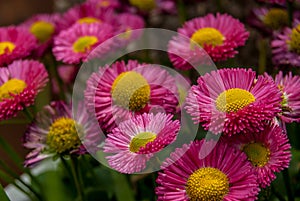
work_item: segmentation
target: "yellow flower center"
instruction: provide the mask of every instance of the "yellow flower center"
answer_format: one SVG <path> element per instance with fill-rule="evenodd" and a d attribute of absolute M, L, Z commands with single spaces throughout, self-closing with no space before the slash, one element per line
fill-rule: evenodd
<path fill-rule="evenodd" d="M 223 200 L 224 196 L 229 192 L 229 182 L 227 176 L 223 172 L 216 168 L 208 167 L 204 167 L 197 170 L 192 174 L 190 176 L 187 181 L 186 186 L 186 192 L 191 201 L 218 201 Z"/>
<path fill-rule="evenodd" d="M 7 41 L 2 41 L 4 42 L 0 42 L 0 55 L 7 53 L 11 53 L 15 48 L 15 44 L 11 42 Z"/>
<path fill-rule="evenodd" d="M 110 2 L 106 0 L 100 2 L 97 4 L 101 7 L 108 7 L 110 4 Z"/>
<path fill-rule="evenodd" d="M 251 162 L 253 166 L 257 167 L 261 167 L 265 166 L 268 162 L 269 161 L 270 153 L 269 149 L 264 146 L 263 144 L 259 143 L 249 143 L 243 147 L 243 152 L 245 152 L 247 156 L 249 161 Z"/>
<path fill-rule="evenodd" d="M 99 23 L 103 22 L 99 19 L 91 17 L 86 17 L 82 18 L 81 17 L 78 21 L 77 19 L 77 23 L 82 24 L 88 24 L 95 23 Z"/>
<path fill-rule="evenodd" d="M 125 31 L 125 32 L 122 33 L 118 36 L 122 39 L 128 40 L 131 36 L 132 34 L 132 29 L 129 27 L 127 27 Z"/>
<path fill-rule="evenodd" d="M 139 148 L 145 147 L 147 143 L 154 141 L 156 138 L 156 134 L 149 132 L 142 132 L 137 135 L 131 140 L 129 148 L 130 151 L 135 153 L 139 151 L 141 149 Z"/>
<path fill-rule="evenodd" d="M 144 108 L 150 98 L 150 87 L 146 79 L 140 74 L 134 71 L 127 71 L 129 72 L 124 72 L 119 75 L 114 81 L 112 85 L 111 92 L 113 100 L 116 104 L 120 106 L 128 109 L 132 111 L 138 111 L 143 108 Z"/>
<path fill-rule="evenodd" d="M 276 30 L 284 26 L 288 25 L 288 14 L 286 10 L 284 9 L 277 8 L 273 8 L 268 11 L 268 13 L 264 16 L 263 20 L 262 20 L 265 25 L 271 28 Z"/>
<path fill-rule="evenodd" d="M 236 112 L 248 105 L 252 103 L 256 100 L 254 96 L 249 91 L 242 89 L 236 88 L 232 88 L 234 89 L 229 89 L 223 92 L 217 97 L 216 102 L 216 108 L 220 111 L 229 113 L 230 112 Z"/>
<path fill-rule="evenodd" d="M 222 33 L 218 30 L 214 28 L 208 27 L 204 28 L 202 28 L 196 31 L 192 36 L 190 40 L 191 40 L 191 48 L 193 48 L 195 44 L 193 43 L 196 43 L 201 46 L 203 47 L 205 45 L 210 45 L 214 47 L 220 45 L 222 45 L 225 38 Z"/>
<path fill-rule="evenodd" d="M 73 47 L 74 52 L 79 53 L 84 53 L 91 50 L 92 46 L 96 44 L 98 42 L 98 38 L 94 36 L 83 36 L 79 38 L 74 42 Z"/>
<path fill-rule="evenodd" d="M 33 23 L 30 28 L 30 32 L 42 43 L 50 39 L 55 30 L 55 26 L 51 23 L 44 21 L 38 21 L 34 23 Z"/>
<path fill-rule="evenodd" d="M 145 11 L 149 11 L 155 8 L 156 6 L 156 1 L 154 0 L 129 0 L 130 4 L 140 9 L 141 10 Z"/>
<path fill-rule="evenodd" d="M 292 32 L 290 36 L 290 40 L 287 41 L 287 42 L 289 45 L 292 51 L 297 52 L 295 53 L 300 54 L 300 23 L 298 26 L 293 29 L 292 28 Z"/>
<path fill-rule="evenodd" d="M 75 120 L 71 119 L 72 118 L 61 117 L 54 121 L 52 125 L 50 127 L 49 131 L 47 135 L 47 145 L 49 146 L 50 150 L 54 151 L 59 154 L 69 150 L 77 148 L 81 143 L 79 136 L 83 136 L 83 128 L 79 125 L 77 124 Z"/>
<path fill-rule="evenodd" d="M 1 102 L 4 98 L 5 99 L 13 97 L 11 96 L 12 94 L 16 95 L 21 93 L 27 86 L 27 85 L 23 80 L 15 79 L 10 79 L 2 85 L 0 87 L 0 100 Z"/>

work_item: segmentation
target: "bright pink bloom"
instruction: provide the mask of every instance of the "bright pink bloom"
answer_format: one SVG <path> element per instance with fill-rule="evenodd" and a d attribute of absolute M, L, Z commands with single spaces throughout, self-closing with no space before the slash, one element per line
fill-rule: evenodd
<path fill-rule="evenodd" d="M 144 114 L 136 116 L 126 121 L 122 122 L 108 134 L 106 141 L 105 140 L 104 152 L 113 154 L 106 157 L 110 166 L 114 169 L 122 173 L 137 173 L 145 169 L 147 161 L 156 153 L 160 151 L 175 140 L 179 130 L 180 124 L 178 120 L 172 121 L 173 115 L 167 115 L 162 113 L 152 114 L 148 114 L 144 113 Z"/>
<path fill-rule="evenodd" d="M 60 33 L 54 40 L 53 54 L 54 54 L 57 60 L 62 61 L 68 64 L 77 64 L 83 61 L 87 61 L 87 57 L 92 51 L 97 46 L 113 36 L 114 32 L 113 27 L 108 24 L 101 23 L 103 24 L 91 23 L 93 24 L 76 24 L 70 28 L 66 30 L 60 32 Z M 111 48 L 111 44 L 106 43 L 105 47 L 97 48 L 97 56 L 108 53 Z"/>
<path fill-rule="evenodd" d="M 278 125 L 267 125 L 263 132 L 255 133 L 251 133 L 244 135 L 229 137 L 224 138 L 226 142 L 236 147 L 244 152 L 248 156 L 248 160 L 251 162 L 253 170 L 256 172 L 260 186 L 264 188 L 270 185 L 271 183 L 276 177 L 275 173 L 281 172 L 284 168 L 288 168 L 291 158 L 291 146 L 288 141 L 287 135 L 283 131 Z"/>
<path fill-rule="evenodd" d="M 13 61 L 17 59 L 21 59 L 26 57 L 31 54 L 32 50 L 36 48 L 37 44 L 37 42 L 34 36 L 25 29 L 20 27 L 9 26 L 11 27 L 6 27 L 0 28 L 0 66 L 11 63 Z"/>
<path fill-rule="evenodd" d="M 6 119 L 16 116 L 18 112 L 29 106 L 33 104 L 37 95 L 45 86 L 48 80 L 48 74 L 43 64 L 37 61 L 31 60 L 25 60 L 23 61 L 19 60 L 15 61 L 6 68 L 0 68 L 0 121 Z"/>
<path fill-rule="evenodd" d="M 186 100 L 186 111 L 192 116 L 195 123 L 201 123 L 205 129 L 211 131 L 216 134 L 218 133 L 222 133 L 226 135 L 232 135 L 240 133 L 257 132 L 263 130 L 268 121 L 272 120 L 280 111 L 281 94 L 274 82 L 270 77 L 261 75 L 256 78 L 256 73 L 250 69 L 238 69 L 223 69 L 216 71 L 212 71 L 209 75 L 208 73 L 198 78 L 198 85 L 192 87 Z"/>
<path fill-rule="evenodd" d="M 199 49 L 198 45 L 202 47 L 212 59 L 214 61 L 220 61 L 232 58 L 238 53 L 236 48 L 244 45 L 249 36 L 249 32 L 247 32 L 243 24 L 236 19 L 227 14 L 219 14 L 219 13 L 215 15 L 211 14 L 206 15 L 208 16 L 195 18 L 186 22 L 183 27 L 178 29 L 178 36 L 175 36 L 169 43 L 168 48 L 169 56 L 175 68 L 182 69 L 186 70 L 192 68 L 189 62 L 194 59 L 199 59 L 203 58 L 203 53 L 197 49 Z"/>
<path fill-rule="evenodd" d="M 256 200 L 259 190 L 256 177 L 250 163 L 247 159 L 246 155 L 240 151 L 224 143 L 201 140 L 193 142 L 189 145 L 185 145 L 181 148 L 176 149 L 166 161 L 162 164 L 163 172 L 159 173 L 157 180 L 158 186 L 156 189 L 156 193 L 158 196 L 158 201 L 171 201 L 176 200 L 180 201 L 193 200 L 201 200 L 198 198 L 206 198 L 202 200 L 222 200 L 226 201 L 239 200 L 251 201 Z"/>
<path fill-rule="evenodd" d="M 87 82 L 87 87 L 85 91 L 85 100 L 90 113 L 95 114 L 102 129 L 109 132 L 116 126 L 116 123 L 129 119 L 133 115 L 159 111 L 163 110 L 167 113 L 175 113 L 178 102 L 178 93 L 174 78 L 165 70 L 155 65 L 143 64 L 139 64 L 137 61 L 129 60 L 127 64 L 123 61 L 114 63 L 111 66 L 99 67 L 99 71 L 91 75 Z"/>

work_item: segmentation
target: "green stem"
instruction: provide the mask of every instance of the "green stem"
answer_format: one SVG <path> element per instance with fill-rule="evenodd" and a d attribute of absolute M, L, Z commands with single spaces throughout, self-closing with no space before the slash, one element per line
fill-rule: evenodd
<path fill-rule="evenodd" d="M 0 183 L 0 199 L 3 201 L 10 201 L 10 200 L 4 190 L 2 185 Z"/>
<path fill-rule="evenodd" d="M 294 198 L 292 190 L 291 185 L 290 179 L 289 172 L 288 168 L 286 168 L 282 171 L 283 177 L 283 178 L 285 186 L 288 199 L 288 201 L 294 201 Z M 281 126 L 285 133 L 288 134 L 287 131 L 285 122 L 281 121 Z"/>
<path fill-rule="evenodd" d="M 34 120 L 34 116 L 31 112 L 26 106 L 23 111 L 23 112 L 29 121 L 32 122 Z"/>
<path fill-rule="evenodd" d="M 64 158 L 63 156 L 60 156 L 61 161 L 64 167 L 67 172 L 69 177 L 72 178 L 73 176 L 71 170 L 70 172 L 70 168 L 67 162 Z"/>
<path fill-rule="evenodd" d="M 288 197 L 288 201 L 294 201 L 294 198 L 290 182 L 290 180 L 288 168 L 287 168 L 282 171 L 282 172 L 285 185 L 286 189 L 287 197 Z"/>
<path fill-rule="evenodd" d="M 286 201 L 284 197 L 277 191 L 273 185 L 271 185 L 271 190 L 273 194 L 277 197 L 279 201 Z"/>
<path fill-rule="evenodd" d="M 13 185 L 14 186 L 30 198 L 30 200 L 34 201 L 34 200 L 38 201 L 40 200 L 36 200 L 38 199 L 32 196 L 34 195 L 31 194 L 23 188 L 19 185 L 21 184 L 16 183 L 16 182 L 12 177 L 8 175 L 4 172 L 1 169 L 0 171 L 0 178 L 4 180 L 5 182 Z"/>
<path fill-rule="evenodd" d="M 7 119 L 9 120 L 4 120 L 0 122 L 0 125 L 10 125 L 15 124 L 13 125 L 18 124 L 26 124 L 31 123 L 26 119 Z"/>
<path fill-rule="evenodd" d="M 289 26 L 292 27 L 293 19 L 293 1 L 287 0 L 286 0 L 286 4 L 288 13 L 289 21 Z"/>
<path fill-rule="evenodd" d="M 71 157 L 71 170 L 74 180 L 76 188 L 78 195 L 78 197 L 80 201 L 84 201 L 85 200 L 84 197 L 84 193 L 82 187 L 83 186 L 81 182 L 80 184 L 80 178 L 79 174 L 80 174 L 78 170 L 78 162 L 76 157 L 72 156 Z"/>
<path fill-rule="evenodd" d="M 177 0 L 177 7 L 179 20 L 181 24 L 184 24 L 187 18 L 187 15 L 185 7 L 184 2 L 183 0 Z"/>
<path fill-rule="evenodd" d="M 40 197 L 39 193 L 28 184 L 23 181 L 19 176 L 18 174 L 17 174 L 1 160 L 0 159 L 0 164 L 3 168 L 10 176 L 18 181 L 27 188 L 38 198 L 40 199 L 38 200 L 42 200 L 41 195 Z"/>
<path fill-rule="evenodd" d="M 64 84 L 58 72 L 57 66 L 54 58 L 53 55 L 46 55 L 45 58 L 46 61 L 45 62 L 48 67 L 50 75 L 51 75 L 52 79 L 55 79 L 58 85 L 59 89 L 59 93 L 60 99 L 65 100 L 66 100 L 66 97 L 64 91 Z"/>
<path fill-rule="evenodd" d="M 267 39 L 263 39 L 263 38 L 259 40 L 258 48 L 259 50 L 259 55 L 258 72 L 259 74 L 263 74 L 266 70 L 267 60 Z"/>
<path fill-rule="evenodd" d="M 0 145 L 3 150 L 9 155 L 12 160 L 19 168 L 23 168 L 22 164 L 22 160 L 21 158 L 15 150 L 6 142 L 4 138 L 0 135 Z"/>
<path fill-rule="evenodd" d="M 18 168 L 26 173 L 30 176 L 31 180 L 37 184 L 37 186 L 41 186 L 39 182 L 35 176 L 31 173 L 30 169 L 26 168 L 23 167 L 23 161 L 16 151 L 3 139 L 1 135 L 0 136 L 0 145 L 5 152 L 9 155 L 12 160 L 17 166 Z"/>

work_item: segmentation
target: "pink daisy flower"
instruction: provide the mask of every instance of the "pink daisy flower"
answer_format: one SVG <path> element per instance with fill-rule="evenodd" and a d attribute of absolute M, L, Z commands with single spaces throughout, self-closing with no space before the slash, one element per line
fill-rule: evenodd
<path fill-rule="evenodd" d="M 10 27 L 0 28 L 0 66 L 5 65 L 3 64 L 8 64 L 17 59 L 25 58 L 27 56 L 31 54 L 32 50 L 36 48 L 37 44 L 37 42 L 34 36 L 25 29 L 23 28 L 11 26 Z"/>
<path fill-rule="evenodd" d="M 271 43 L 272 49 L 272 53 L 273 55 L 272 60 L 275 65 L 278 65 L 300 67 L 300 25 L 299 21 L 296 21 L 293 29 L 286 27 L 283 31 L 276 34 L 275 37 Z"/>
<path fill-rule="evenodd" d="M 286 2 L 286 0 L 259 0 L 259 1 L 272 4 L 277 4 L 284 5 Z M 295 0 L 290 0 L 290 2 L 294 1 Z"/>
<path fill-rule="evenodd" d="M 168 49 L 170 59 L 175 67 L 175 68 L 182 69 L 186 70 L 192 68 L 188 60 L 184 60 L 183 58 L 191 58 L 189 57 L 200 59 L 203 57 L 203 53 L 199 49 L 197 45 L 201 46 L 207 53 L 211 57 L 213 61 L 220 61 L 232 58 L 238 53 L 236 48 L 244 45 L 249 36 L 249 32 L 247 32 L 243 24 L 236 19 L 232 17 L 227 14 L 221 14 L 217 13 L 215 17 L 212 13 L 207 15 L 208 16 L 195 18 L 185 23 L 182 28 L 178 29 L 178 36 L 173 37 L 173 39 L 169 42 Z"/>
<path fill-rule="evenodd" d="M 117 0 L 87 0 L 87 2 L 92 4 L 96 5 L 96 8 L 118 8 L 120 6 L 120 2 Z"/>
<path fill-rule="evenodd" d="M 118 29 L 116 32 L 116 34 L 121 34 L 117 39 L 117 43 L 120 45 L 125 45 L 132 41 L 137 39 L 141 34 L 141 32 L 140 31 L 136 31 L 132 32 L 132 30 L 142 29 L 145 27 L 145 23 L 143 19 L 143 18 L 138 15 L 133 14 L 129 13 L 123 13 L 118 15 L 119 24 Z"/>
<path fill-rule="evenodd" d="M 57 24 L 56 24 L 59 18 L 58 14 L 48 15 L 50 14 L 39 14 L 32 17 L 20 25 L 25 28 L 31 33 L 34 35 L 38 42 L 38 46 L 34 53 L 35 53 L 37 57 L 39 57 L 46 51 L 48 47 L 52 45 L 54 35 L 56 35 L 59 31 Z"/>
<path fill-rule="evenodd" d="M 261 7 L 259 8 L 254 9 L 249 17 L 249 24 L 263 32 L 266 36 L 270 36 L 272 34 L 273 30 L 279 30 L 284 27 L 288 25 L 289 21 L 288 11 L 284 8 L 278 8 L 274 7 L 274 8 Z"/>
<path fill-rule="evenodd" d="M 109 165 L 114 169 L 122 173 L 128 173 L 128 174 L 140 172 L 146 168 L 146 162 L 156 153 L 162 150 L 166 146 L 170 144 L 175 140 L 180 127 L 180 123 L 178 120 L 172 121 L 173 115 L 167 115 L 162 113 L 152 114 L 145 114 L 135 116 L 128 120 L 120 123 L 107 137 L 104 147 L 104 152 L 113 154 L 106 157 Z"/>
<path fill-rule="evenodd" d="M 289 163 L 291 159 L 291 151 L 290 153 L 291 146 L 288 142 L 287 135 L 283 131 L 278 125 L 267 125 L 263 132 L 255 133 L 250 133 L 246 135 L 241 135 L 233 137 L 225 137 L 224 141 L 236 147 L 245 153 L 252 165 L 252 169 L 256 172 L 260 186 L 264 188 L 270 185 L 271 183 L 276 177 L 275 173 L 281 171 L 285 168 L 289 168 Z"/>
<path fill-rule="evenodd" d="M 229 136 L 240 133 L 255 132 L 263 130 L 268 121 L 272 120 L 280 110 L 281 95 L 279 90 L 272 79 L 267 76 L 259 76 L 256 79 L 256 73 L 250 69 L 247 69 L 223 69 L 216 71 L 212 71 L 209 75 L 208 73 L 198 78 L 198 85 L 192 87 L 186 100 L 186 111 L 192 116 L 195 123 L 202 123 L 204 128 L 216 134 L 221 133 Z"/>
<path fill-rule="evenodd" d="M 63 14 L 62 19 L 64 19 L 59 22 L 60 27 L 64 29 L 68 29 L 70 27 L 75 24 L 91 24 L 96 23 L 100 24 L 104 23 L 109 24 L 111 24 L 114 28 L 118 21 L 115 14 L 113 9 L 101 9 L 101 7 L 97 9 L 96 8 L 100 6 L 98 6 L 98 2 L 94 1 L 88 1 L 90 2 L 83 3 L 75 6 L 71 8 L 66 12 Z"/>
<path fill-rule="evenodd" d="M 51 102 L 50 105 L 45 106 L 43 110 L 37 114 L 35 121 L 28 128 L 24 136 L 24 147 L 28 149 L 32 150 L 26 157 L 25 166 L 32 166 L 44 159 L 52 157 L 56 155 L 85 154 L 86 150 L 83 144 L 91 149 L 91 147 L 96 147 L 100 141 L 100 136 L 97 129 L 97 122 L 90 121 L 89 116 L 82 104 L 78 104 L 78 111 L 73 111 L 74 116 L 72 116 L 72 110 L 71 105 L 68 105 L 61 101 Z"/>
<path fill-rule="evenodd" d="M 158 111 L 162 110 L 168 113 L 175 113 L 178 102 L 178 93 L 174 78 L 165 70 L 155 65 L 143 64 L 139 64 L 137 61 L 129 60 L 127 64 L 123 61 L 114 63 L 110 66 L 100 67 L 98 72 L 92 74 L 87 83 L 87 87 L 85 91 L 85 100 L 90 113 L 95 114 L 102 129 L 109 132 L 116 126 L 116 123 L 129 119 L 132 115 Z"/>
<path fill-rule="evenodd" d="M 129 0 L 129 4 L 137 9 L 143 13 L 151 11 L 158 12 L 177 13 L 175 1 L 173 0 L 142 0 L 144 1 L 136 0 Z"/>
<path fill-rule="evenodd" d="M 33 104 L 36 96 L 45 86 L 48 81 L 48 74 L 43 64 L 37 61 L 29 60 L 25 60 L 23 61 L 19 60 L 15 61 L 6 68 L 0 68 L 0 121 L 6 119 L 16 116 L 18 112 L 29 106 Z"/>
<path fill-rule="evenodd" d="M 68 64 L 77 64 L 83 61 L 87 61 L 87 57 L 92 50 L 100 44 L 112 37 L 114 33 L 113 31 L 113 27 L 107 24 L 101 23 L 103 24 L 92 23 L 94 24 L 76 24 L 70 28 L 66 30 L 60 32 L 58 36 L 54 38 L 54 42 L 53 53 L 57 60 L 62 61 Z M 97 56 L 107 53 L 111 48 L 109 44 L 108 44 L 103 47 L 97 49 Z"/>
<path fill-rule="evenodd" d="M 291 71 L 285 76 L 282 75 L 284 74 L 280 71 L 276 76 L 275 78 L 275 82 L 278 87 L 280 90 L 282 95 L 282 99 L 281 103 L 282 111 L 279 115 L 280 119 L 285 122 L 288 123 L 295 122 L 293 121 L 299 122 L 300 120 L 300 90 L 299 92 L 300 86 L 300 76 L 297 75 L 293 76 Z"/>
<path fill-rule="evenodd" d="M 223 201 L 240 200 L 251 201 L 256 199 L 259 191 L 259 189 L 253 169 L 247 159 L 246 155 L 239 150 L 220 142 L 216 144 L 216 142 L 202 140 L 193 142 L 189 145 L 185 145 L 181 148 L 176 149 L 166 161 L 162 164 L 163 172 L 159 173 L 157 180 L 158 186 L 156 189 L 156 193 L 158 197 L 157 201 L 171 201 L 176 200 L 180 201 L 191 200 L 225 200 Z M 207 150 L 211 150 L 211 147 L 213 149 L 207 156 Z M 204 158 L 202 154 L 206 155 Z"/>

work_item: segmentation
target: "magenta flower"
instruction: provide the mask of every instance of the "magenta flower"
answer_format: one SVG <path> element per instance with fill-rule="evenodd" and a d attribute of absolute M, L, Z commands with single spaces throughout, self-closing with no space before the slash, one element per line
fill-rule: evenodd
<path fill-rule="evenodd" d="M 242 151 L 247 155 L 248 159 L 251 163 L 253 168 L 257 175 L 260 186 L 264 188 L 270 185 L 271 183 L 276 177 L 275 173 L 282 171 L 285 168 L 289 168 L 289 163 L 291 159 L 291 146 L 288 142 L 287 135 L 283 131 L 278 125 L 268 125 L 262 132 L 256 133 L 250 133 L 245 135 L 241 135 L 232 137 L 226 137 L 225 141 L 236 147 Z"/>
<path fill-rule="evenodd" d="M 283 31 L 276 34 L 274 39 L 271 44 L 272 46 L 272 53 L 273 55 L 272 60 L 275 65 L 289 66 L 300 67 L 300 25 L 299 21 L 296 21 L 293 29 L 286 27 Z"/>
<path fill-rule="evenodd" d="M 32 50 L 36 49 L 37 43 L 37 42 L 34 36 L 25 29 L 20 27 L 17 27 L 12 26 L 8 27 L 0 28 L 0 66 L 11 63 L 13 61 L 17 59 L 21 59 L 31 54 Z"/>
<path fill-rule="evenodd" d="M 112 25 L 114 27 L 116 27 L 118 21 L 115 14 L 113 9 L 111 8 L 107 8 L 103 9 L 103 7 L 99 7 L 99 5 L 97 1 L 88 1 L 88 2 L 77 5 L 71 8 L 66 12 L 63 14 L 62 19 L 59 23 L 60 27 L 64 29 L 68 29 L 70 27 L 75 24 L 91 24 L 96 23 L 100 24 L 104 23 Z M 104 2 L 106 1 L 101 1 Z"/>
<path fill-rule="evenodd" d="M 82 145 L 89 146 L 89 150 L 95 149 L 99 142 L 101 137 L 97 129 L 97 121 L 96 124 L 90 121 L 88 114 L 82 105 L 78 105 L 78 111 L 76 111 L 74 117 L 72 115 L 72 110 L 71 105 L 68 105 L 61 101 L 51 102 L 50 105 L 45 106 L 43 110 L 38 114 L 34 122 L 29 127 L 24 136 L 24 147 L 28 149 L 32 150 L 26 157 L 25 166 L 32 166 L 44 159 L 52 157 L 56 155 L 68 155 L 72 154 L 79 155 L 87 153 L 86 148 Z"/>
<path fill-rule="evenodd" d="M 259 189 L 253 169 L 247 159 L 246 155 L 239 150 L 220 142 L 216 144 L 216 142 L 202 140 L 193 142 L 189 145 L 185 145 L 181 148 L 176 149 L 171 155 L 163 164 L 163 172 L 160 172 L 157 180 L 158 186 L 156 189 L 156 193 L 158 197 L 157 201 L 171 201 L 176 200 L 180 201 L 191 200 L 222 200 L 226 201 L 239 200 L 252 201 L 256 199 L 259 191 Z M 207 150 L 213 150 L 210 152 Z"/>
<path fill-rule="evenodd" d="M 120 123 L 118 126 L 114 128 L 105 141 L 104 152 L 113 154 L 106 157 L 110 166 L 114 169 L 122 173 L 128 173 L 128 174 L 140 172 L 146 168 L 146 162 L 156 153 L 162 150 L 166 146 L 172 143 L 176 138 L 180 125 L 179 120 L 172 121 L 173 115 L 167 115 L 162 113 L 152 114 L 145 114 L 135 116 L 128 120 Z"/>
<path fill-rule="evenodd" d="M 37 95 L 45 86 L 48 81 L 48 74 L 43 64 L 37 61 L 31 60 L 25 60 L 23 61 L 19 60 L 15 61 L 6 68 L 0 68 L 0 120 L 8 119 L 16 116 L 18 112 L 29 106 L 33 104 Z"/>
<path fill-rule="evenodd" d="M 118 29 L 116 32 L 116 34 L 120 34 L 116 40 L 118 45 L 126 45 L 132 41 L 137 39 L 141 34 L 141 31 L 133 31 L 138 29 L 142 29 L 145 27 L 145 23 L 143 19 L 143 18 L 138 15 L 127 13 L 123 13 L 118 15 L 119 23 Z"/>
<path fill-rule="evenodd" d="M 57 20 L 58 22 L 59 18 L 58 14 L 48 15 L 50 14 L 40 14 L 32 17 L 20 25 L 25 28 L 31 33 L 34 35 L 38 42 L 38 46 L 36 50 L 35 48 L 34 54 L 38 57 L 39 57 L 52 45 L 53 41 L 53 37 L 60 31 L 57 25 Z"/>
<path fill-rule="evenodd" d="M 272 79 L 267 76 L 259 76 L 256 79 L 256 73 L 250 69 L 238 69 L 223 69 L 206 74 L 198 78 L 198 85 L 192 87 L 186 100 L 186 111 L 192 116 L 195 123 L 201 123 L 206 130 L 209 130 L 216 134 L 221 132 L 225 135 L 232 135 L 240 133 L 257 132 L 263 130 L 268 121 L 272 120 L 280 111 L 280 107 L 281 95 L 279 90 Z"/>
<path fill-rule="evenodd" d="M 77 64 L 83 61 L 87 61 L 87 58 L 91 51 L 100 44 L 104 42 L 108 39 L 112 37 L 114 33 L 113 27 L 108 24 L 101 23 L 103 24 L 91 23 L 93 24 L 76 24 L 70 28 L 66 30 L 60 32 L 58 36 L 54 38 L 54 42 L 53 53 L 58 61 L 62 61 L 68 64 Z M 106 43 L 105 47 L 97 48 L 97 56 L 108 53 L 111 48 L 111 44 Z"/>
<path fill-rule="evenodd" d="M 300 84 L 300 76 L 296 75 L 294 77 L 290 71 L 285 77 L 281 71 L 276 75 L 275 80 L 276 84 L 280 90 L 282 95 L 282 99 L 281 103 L 282 111 L 279 115 L 280 119 L 285 122 L 288 123 L 295 122 L 293 121 L 299 122 L 300 120 L 300 90 L 299 92 Z"/>
<path fill-rule="evenodd" d="M 178 102 L 178 93 L 174 78 L 165 70 L 155 65 L 139 64 L 137 61 L 129 60 L 127 64 L 123 61 L 114 63 L 110 66 L 100 67 L 98 72 L 92 74 L 87 83 L 87 87 L 85 91 L 85 100 L 90 113 L 95 114 L 102 129 L 109 132 L 116 126 L 116 123 L 129 119 L 133 115 L 163 110 L 167 113 L 175 113 Z"/>
<path fill-rule="evenodd" d="M 271 35 L 274 30 L 279 30 L 288 25 L 289 21 L 288 13 L 286 9 L 284 8 L 275 8 L 262 7 L 254 9 L 248 19 L 249 23 L 249 24 L 263 32 L 268 37 Z M 299 15 L 299 13 L 294 13 L 294 15 Z"/>
<path fill-rule="evenodd" d="M 203 58 L 203 53 L 197 49 L 199 49 L 197 45 L 201 46 L 207 53 L 211 57 L 213 61 L 220 61 L 232 58 L 238 53 L 236 48 L 244 45 L 249 35 L 249 32 L 247 32 L 243 24 L 236 19 L 232 17 L 227 14 L 219 14 L 219 13 L 215 16 L 211 14 L 206 15 L 208 16 L 195 18 L 186 22 L 182 28 L 178 29 L 178 34 L 180 35 L 174 37 L 169 43 L 168 48 L 169 56 L 175 68 L 186 70 L 192 68 L 189 60 L 195 59 L 199 59 Z M 185 39 L 186 36 L 189 40 Z"/>

